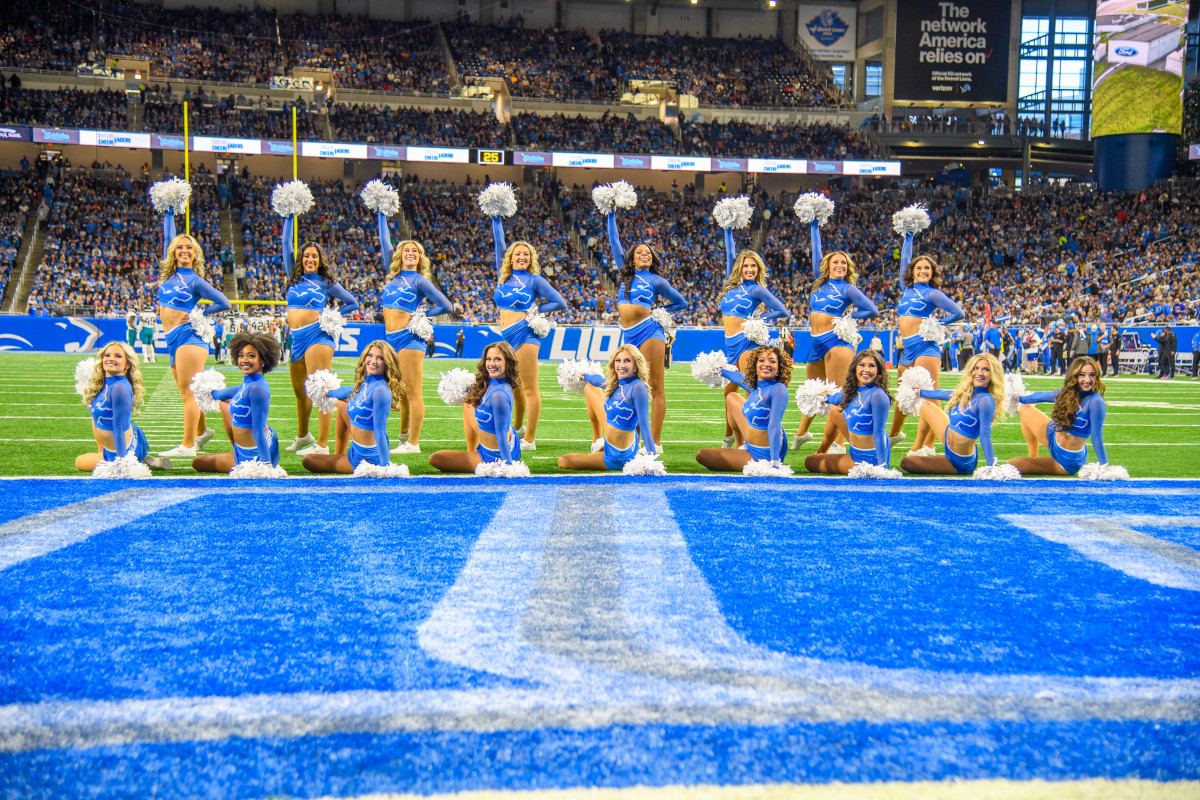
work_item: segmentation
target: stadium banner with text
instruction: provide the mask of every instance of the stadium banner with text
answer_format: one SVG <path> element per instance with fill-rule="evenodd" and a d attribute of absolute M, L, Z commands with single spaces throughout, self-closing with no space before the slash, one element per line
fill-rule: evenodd
<path fill-rule="evenodd" d="M 1189 8 L 1188 1 L 1144 0 L 1134 5 L 1114 0 L 1097 0 L 1096 35 L 1092 107 L 1092 137 L 1133 133 L 1159 133 L 1180 134 L 1182 130 L 1182 98 L 1186 43 L 1186 24 Z"/>
<path fill-rule="evenodd" d="M 1007 101 L 1011 4 L 984 0 L 964 0 L 960 3 L 943 0 L 906 0 L 898 19 L 894 90 L 895 100 L 914 102 L 976 102 L 1003 103 Z"/>
<path fill-rule="evenodd" d="M 32 141 L 32 131 L 30 127 L 18 126 L 4 126 L 0 128 L 0 141 Z"/>
<path fill-rule="evenodd" d="M 799 4 L 797 11 L 797 34 L 814 58 L 825 61 L 854 61 L 856 54 L 856 28 L 857 8 L 853 5 L 811 4 Z"/>

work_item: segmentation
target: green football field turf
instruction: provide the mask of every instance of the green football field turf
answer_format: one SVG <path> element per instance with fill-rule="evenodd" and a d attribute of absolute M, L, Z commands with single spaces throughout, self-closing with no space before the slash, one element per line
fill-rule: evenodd
<path fill-rule="evenodd" d="M 81 355 L 2 353 L 0 365 L 0 476 L 79 475 L 73 468 L 75 455 L 95 449 L 88 412 L 74 390 L 73 371 Z M 1111 463 L 1123 465 L 1133 477 L 1200 478 L 1200 383 L 1181 377 L 1169 382 L 1142 376 L 1124 376 L 1107 381 L 1105 438 Z M 664 461 L 670 473 L 705 472 L 693 458 L 701 447 L 719 446 L 723 435 L 722 394 L 693 380 L 688 363 L 677 363 L 667 372 L 668 410 L 663 435 Z M 539 375 L 543 404 L 536 451 L 523 455 L 533 473 L 558 473 L 557 457 L 568 452 L 587 452 L 591 437 L 582 396 L 564 393 L 556 383 L 556 363 L 542 361 Z M 433 359 L 425 361 L 424 394 L 427 414 L 419 454 L 392 457 L 408 465 L 413 475 L 438 474 L 428 465 L 428 455 L 438 449 L 463 449 L 461 409 L 444 405 L 435 391 L 440 374 L 457 365 L 474 371 L 474 361 Z M 181 403 L 164 356 L 156 364 L 144 365 L 147 404 L 134 420 L 147 434 L 152 452 L 169 449 L 181 441 Z M 294 398 L 285 369 L 267 376 L 274 396 L 269 419 L 284 446 L 292 440 L 297 428 Z M 1025 446 L 1017 421 L 1005 418 L 994 430 L 997 453 L 1002 460 L 1025 455 Z M 905 426 L 909 439 L 893 449 L 893 467 L 910 447 L 917 426 L 914 417 Z M 1061 378 L 1025 377 L 1028 388 L 1044 391 L 1061 385 Z M 788 462 L 799 474 L 803 472 L 803 457 L 815 451 L 815 442 L 788 456 Z M 298 458 L 284 451 L 281 464 L 290 474 L 306 474 Z M 217 417 L 217 433 L 206 452 L 231 450 Z M 334 365 L 346 382 L 352 379 L 353 359 L 337 358 Z M 790 437 L 799 421 L 800 413 L 792 404 L 784 419 Z M 240 372 L 222 363 L 229 386 L 240 381 Z M 188 460 L 176 460 L 174 475 L 192 475 Z M 394 413 L 389 427 L 395 443 L 399 429 L 399 415 Z M 959 377 L 954 373 L 943 377 L 942 387 L 952 387 Z M 802 381 L 803 370 L 798 370 L 791 387 Z M 819 438 L 820 420 L 812 428 Z"/>

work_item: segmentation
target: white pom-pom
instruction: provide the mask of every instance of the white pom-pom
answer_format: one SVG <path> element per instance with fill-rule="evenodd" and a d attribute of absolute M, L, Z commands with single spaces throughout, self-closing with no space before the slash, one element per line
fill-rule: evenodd
<path fill-rule="evenodd" d="M 337 409 L 337 399 L 329 396 L 329 391 L 339 388 L 342 384 L 341 378 L 329 370 L 325 369 L 319 369 L 308 375 L 305 380 L 305 392 L 308 397 L 321 413 L 334 413 Z"/>
<path fill-rule="evenodd" d="M 907 415 L 918 415 L 923 401 L 920 395 L 920 390 L 929 390 L 934 388 L 933 378 L 926 368 L 917 366 L 908 368 L 900 378 L 896 397 L 898 409 Z"/>
<path fill-rule="evenodd" d="M 214 391 L 226 388 L 226 376 L 214 369 L 207 369 L 195 374 L 189 387 L 193 394 L 200 411 L 204 413 L 217 413 L 220 409 L 219 402 L 212 397 Z"/>
<path fill-rule="evenodd" d="M 651 313 L 651 317 L 663 328 L 664 332 L 668 332 L 674 330 L 676 326 L 672 315 L 663 308 L 654 308 Z"/>
<path fill-rule="evenodd" d="M 302 181 L 294 180 L 286 183 L 276 185 L 272 193 L 271 203 L 275 213 L 282 217 L 288 217 L 305 213 L 313 206 L 313 196 L 310 188 Z"/>
<path fill-rule="evenodd" d="M 186 212 L 191 192 L 190 183 L 177 177 L 173 177 L 167 180 L 155 182 L 149 188 L 149 193 L 152 205 L 157 213 L 163 214 L 172 209 L 177 215 Z"/>
<path fill-rule="evenodd" d="M 203 313 L 199 306 L 192 308 L 188 315 L 188 320 L 194 330 L 199 337 L 208 344 L 212 345 L 215 335 L 215 328 L 210 318 Z"/>
<path fill-rule="evenodd" d="M 694 378 L 712 388 L 721 388 L 729 383 L 720 372 L 730 367 L 724 352 L 720 351 L 713 351 L 697 354 L 691 363 L 691 371 Z"/>
<path fill-rule="evenodd" d="M 337 341 L 343 329 L 347 322 L 346 318 L 338 310 L 327 308 L 320 313 L 319 320 L 319 328 Z"/>
<path fill-rule="evenodd" d="M 904 208 L 894 213 L 892 219 L 895 232 L 902 235 L 908 233 L 916 234 L 927 229 L 931 223 L 927 209 L 923 205 L 918 203 Z"/>
<path fill-rule="evenodd" d="M 415 336 L 420 339 L 427 342 L 434 334 L 433 327 L 426 316 L 423 308 L 419 308 L 412 315 L 406 329 Z"/>
<path fill-rule="evenodd" d="M 592 199 L 595 206 L 600 213 L 605 216 L 614 209 L 614 190 L 612 186 L 604 183 L 593 188 L 592 193 Z"/>
<path fill-rule="evenodd" d="M 1128 480 L 1130 476 L 1126 468 L 1117 465 L 1103 464 L 1093 462 L 1084 465 L 1078 472 L 1078 477 L 1083 480 L 1111 481 L 1116 480 Z"/>
<path fill-rule="evenodd" d="M 539 338 L 545 337 L 556 324 L 553 320 L 540 314 L 535 306 L 527 311 L 526 320 L 529 328 L 533 335 Z"/>
<path fill-rule="evenodd" d="M 98 362 L 97 357 L 90 357 L 81 361 L 76 365 L 75 372 L 75 390 L 81 397 L 85 396 L 92 375 Z"/>
<path fill-rule="evenodd" d="M 753 212 L 749 198 L 745 196 L 734 198 L 728 198 L 718 201 L 713 212 L 714 219 L 722 229 L 743 229 L 749 225 Z"/>
<path fill-rule="evenodd" d="M 903 477 L 903 475 L 898 469 L 892 469 L 879 465 L 870 464 L 863 462 L 856 462 L 849 472 L 847 477 L 861 479 L 894 479 Z"/>
<path fill-rule="evenodd" d="M 758 345 L 766 345 L 770 340 L 770 329 L 767 323 L 759 318 L 749 318 L 742 325 L 742 333 L 752 342 Z"/>
<path fill-rule="evenodd" d="M 532 477 L 529 468 L 523 461 L 508 462 L 497 461 L 493 462 L 481 462 L 475 469 L 475 474 L 480 477 L 513 478 Z"/>
<path fill-rule="evenodd" d="M 1022 395 L 1031 393 L 1026 390 L 1023 379 L 1019 374 L 1011 373 L 1005 374 L 1005 413 L 1009 416 L 1018 416 L 1021 404 L 1019 401 Z"/>
<path fill-rule="evenodd" d="M 410 478 L 410 472 L 407 465 L 399 463 L 389 463 L 386 467 L 370 463 L 364 460 L 360 462 L 353 472 L 353 477 L 364 478 Z"/>
<path fill-rule="evenodd" d="M 229 473 L 231 478 L 252 479 L 271 479 L 287 477 L 287 472 L 282 468 L 255 458 L 233 466 Z"/>
<path fill-rule="evenodd" d="M 505 182 L 490 184 L 478 194 L 478 204 L 484 215 L 490 218 L 495 216 L 508 217 L 512 216 L 517 211 L 517 203 L 513 186 Z"/>
<path fill-rule="evenodd" d="M 383 213 L 387 217 L 393 216 L 397 213 L 400 203 L 398 191 L 379 179 L 373 179 L 366 184 L 360 194 L 364 203 L 370 210 Z"/>
<path fill-rule="evenodd" d="M 754 477 L 785 477 L 794 475 L 794 469 L 780 461 L 752 460 L 744 464 L 743 475 Z"/>
<path fill-rule="evenodd" d="M 817 378 L 806 379 L 796 390 L 795 400 L 798 408 L 805 417 L 825 417 L 830 413 L 831 407 L 828 401 L 830 393 L 840 392 L 840 387 L 835 382 Z"/>
<path fill-rule="evenodd" d="M 863 338 L 858 331 L 857 321 L 849 314 L 845 314 L 836 321 L 833 331 L 838 338 L 852 347 L 856 348 Z"/>
<path fill-rule="evenodd" d="M 623 467 L 623 474 L 633 476 L 666 476 L 667 472 L 664 464 L 658 460 L 658 455 L 652 455 L 645 453 L 640 453 L 632 459 L 626 462 Z"/>
<path fill-rule="evenodd" d="M 557 379 L 561 388 L 565 391 L 583 394 L 587 383 L 583 376 L 590 374 L 603 375 L 604 369 L 602 365 L 594 361 L 567 359 L 560 363 L 557 368 Z"/>
<path fill-rule="evenodd" d="M 801 194 L 794 203 L 793 210 L 802 223 L 809 224 L 816 220 L 820 226 L 825 225 L 833 213 L 835 206 L 834 202 L 823 194 L 816 192 Z"/>
<path fill-rule="evenodd" d="M 973 479 L 982 480 L 1003 481 L 1020 480 L 1022 476 L 1018 469 L 1010 464 L 998 464 L 993 466 L 983 466 L 976 469 L 972 475 Z"/>
<path fill-rule="evenodd" d="M 134 453 L 130 452 L 124 456 L 116 458 L 112 461 L 98 461 L 92 472 L 92 477 L 112 479 L 146 479 L 152 477 L 150 467 L 139 461 Z"/>
<path fill-rule="evenodd" d="M 926 341 L 934 343 L 940 346 L 944 344 L 948 338 L 947 330 L 941 321 L 931 316 L 923 319 L 918 329 L 918 334 Z"/>
<path fill-rule="evenodd" d="M 623 180 L 619 180 L 611 184 L 613 192 L 613 203 L 615 208 L 625 210 L 635 207 L 637 202 L 637 193 L 634 187 L 629 183 Z"/>
<path fill-rule="evenodd" d="M 437 388 L 438 394 L 447 405 L 456 406 L 462 406 L 474 380 L 474 374 L 465 369 L 455 368 L 443 373 Z"/>

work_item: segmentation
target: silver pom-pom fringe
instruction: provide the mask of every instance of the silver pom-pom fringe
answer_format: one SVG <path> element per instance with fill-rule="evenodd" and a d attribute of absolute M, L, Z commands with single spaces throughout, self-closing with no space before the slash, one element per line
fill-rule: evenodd
<path fill-rule="evenodd" d="M 806 379 L 796 390 L 795 401 L 798 408 L 805 417 L 827 417 L 832 409 L 828 401 L 829 394 L 840 391 L 840 387 L 834 382 L 819 378 Z"/>
<path fill-rule="evenodd" d="M 896 398 L 898 408 L 906 415 L 918 415 L 923 401 L 920 395 L 920 390 L 929 390 L 935 388 L 932 376 L 925 367 L 913 366 L 908 368 L 900 378 Z"/>
<path fill-rule="evenodd" d="M 611 184 L 613 192 L 613 203 L 615 208 L 625 210 L 635 207 L 637 202 L 637 193 L 634 187 L 626 181 L 619 180 Z"/>
<path fill-rule="evenodd" d="M 593 188 L 592 193 L 592 199 L 595 206 L 602 216 L 607 216 L 614 208 L 614 191 L 611 185 L 603 184 Z"/>
<path fill-rule="evenodd" d="M 478 194 L 478 204 L 484 215 L 490 218 L 495 216 L 506 217 L 512 216 L 517 211 L 517 203 L 513 186 L 505 182 L 490 184 Z"/>
<path fill-rule="evenodd" d="M 722 388 L 729 383 L 721 373 L 722 370 L 731 368 L 723 351 L 712 351 L 697 354 L 691 363 L 691 371 L 694 378 L 712 388 Z"/>
<path fill-rule="evenodd" d="M 940 346 L 944 345 L 948 338 L 947 329 L 937 318 L 931 316 L 923 319 L 919 326 L 918 333 L 925 341 L 931 342 Z"/>
<path fill-rule="evenodd" d="M 742 333 L 752 342 L 758 345 L 765 345 L 769 343 L 770 339 L 770 329 L 767 323 L 759 318 L 749 318 L 742 325 Z"/>
<path fill-rule="evenodd" d="M 658 456 L 645 453 L 640 453 L 623 465 L 623 474 L 631 476 L 666 476 L 667 472 L 664 464 L 658 460 Z"/>
<path fill-rule="evenodd" d="M 749 224 L 754 210 L 750 205 L 750 199 L 744 195 L 734 198 L 726 198 L 717 202 L 713 212 L 713 217 L 722 229 L 745 229 Z"/>
<path fill-rule="evenodd" d="M 859 479 L 896 479 L 904 476 L 898 469 L 891 469 L 880 465 L 868 464 L 864 462 L 856 462 L 849 472 L 847 477 Z"/>
<path fill-rule="evenodd" d="M 1118 465 L 1104 464 L 1093 462 L 1084 465 L 1078 472 L 1078 477 L 1083 480 L 1113 481 L 1118 480 L 1128 480 L 1130 476 L 1126 468 Z"/>
<path fill-rule="evenodd" d="M 281 217 L 288 217 L 303 214 L 310 210 L 314 202 L 311 190 L 303 181 L 293 180 L 276 186 L 273 191 L 271 201 L 273 210 Z"/>
<path fill-rule="evenodd" d="M 560 363 L 557 368 L 557 379 L 560 386 L 564 391 L 583 394 L 587 383 L 582 376 L 590 374 L 603 375 L 604 369 L 602 365 L 594 361 L 567 359 Z"/>
<path fill-rule="evenodd" d="M 177 214 L 183 214 L 187 208 L 191 192 L 190 183 L 177 177 L 173 177 L 167 180 L 155 182 L 149 188 L 149 194 L 153 208 L 158 213 L 163 214 L 172 209 Z"/>
<path fill-rule="evenodd" d="M 809 224 L 816 220 L 820 226 L 824 226 L 832 215 L 835 208 L 834 202 L 823 194 L 816 192 L 810 192 L 799 196 L 793 206 L 794 212 L 802 223 Z"/>
<path fill-rule="evenodd" d="M 321 330 L 331 336 L 337 342 L 342 331 L 347 322 L 346 318 L 337 310 L 327 308 L 321 312 L 318 323 Z"/>
<path fill-rule="evenodd" d="M 664 332 L 668 332 L 674 330 L 676 326 L 672 315 L 663 308 L 654 308 L 651 313 L 651 317 L 663 328 Z"/>
<path fill-rule="evenodd" d="M 983 466 L 976 469 L 972 475 L 973 479 L 980 480 L 1003 481 L 1021 480 L 1022 476 L 1018 469 L 1012 465 L 1004 463 L 991 466 Z"/>
<path fill-rule="evenodd" d="M 399 192 L 379 179 L 373 179 L 366 184 L 360 194 L 361 198 L 368 209 L 382 213 L 388 217 L 392 217 L 398 212 L 400 204 Z"/>
<path fill-rule="evenodd" d="M 111 479 L 147 479 L 151 477 L 151 471 L 148 466 L 138 460 L 134 453 L 130 452 L 111 461 L 98 461 L 92 472 L 92 477 Z"/>
<path fill-rule="evenodd" d="M 1005 374 L 1005 413 L 1009 416 L 1018 416 L 1021 404 L 1020 397 L 1031 392 L 1026 390 L 1023 379 L 1019 374 L 1011 373 Z"/>
<path fill-rule="evenodd" d="M 75 391 L 81 398 L 85 397 L 91 377 L 98 362 L 97 357 L 89 357 L 79 362 L 76 366 L 74 375 L 75 383 Z M 85 399 L 84 404 L 87 404 Z"/>
<path fill-rule="evenodd" d="M 908 233 L 916 234 L 927 229 L 931 223 L 927 209 L 923 205 L 918 203 L 904 208 L 894 213 L 892 218 L 894 231 L 902 235 Z"/>
<path fill-rule="evenodd" d="M 536 306 L 529 308 L 526 317 L 527 325 L 535 337 L 542 338 L 549 334 L 551 329 L 557 325 L 553 320 L 540 314 Z"/>
<path fill-rule="evenodd" d="M 354 469 L 353 477 L 360 478 L 410 478 L 410 472 L 407 465 L 399 463 L 390 463 L 386 466 L 375 465 L 364 460 Z"/>
<path fill-rule="evenodd" d="M 462 406 L 474 380 L 474 374 L 465 369 L 455 368 L 443 374 L 439 381 L 437 389 L 439 396 L 447 405 L 456 406 Z"/>
<path fill-rule="evenodd" d="M 420 339 L 427 342 L 434 334 L 432 323 L 428 319 L 423 308 L 419 308 L 412 315 L 406 329 L 415 336 Z"/>
<path fill-rule="evenodd" d="M 199 306 L 192 308 L 188 315 L 188 320 L 197 335 L 204 341 L 211 346 L 214 340 L 215 334 L 215 328 L 210 318 L 203 313 Z"/>
<path fill-rule="evenodd" d="M 281 466 L 274 466 L 256 458 L 236 465 L 229 472 L 229 477 L 243 479 L 272 479 L 288 477 L 286 472 Z"/>
<path fill-rule="evenodd" d="M 743 475 L 753 477 L 786 477 L 794 475 L 794 469 L 780 461 L 752 460 L 744 464 Z"/>
<path fill-rule="evenodd" d="M 220 410 L 219 402 L 212 397 L 213 392 L 226 388 L 226 376 L 214 369 L 207 369 L 196 373 L 191 382 L 189 387 L 192 392 L 201 413 L 214 413 Z"/>
<path fill-rule="evenodd" d="M 495 462 L 481 462 L 475 469 L 475 475 L 482 477 L 505 478 L 515 478 L 532 477 L 529 468 L 523 461 L 507 462 L 497 461 Z"/>
<path fill-rule="evenodd" d="M 306 395 L 318 409 L 322 413 L 334 413 L 337 409 L 337 399 L 329 396 L 329 391 L 339 388 L 342 384 L 341 378 L 329 370 L 319 369 L 308 375 L 305 380 L 305 391 Z"/>
<path fill-rule="evenodd" d="M 857 348 L 862 339 L 861 335 L 858 331 L 858 326 L 857 321 L 848 313 L 838 318 L 836 322 L 833 330 L 835 334 L 839 339 L 848 344 L 853 348 Z"/>

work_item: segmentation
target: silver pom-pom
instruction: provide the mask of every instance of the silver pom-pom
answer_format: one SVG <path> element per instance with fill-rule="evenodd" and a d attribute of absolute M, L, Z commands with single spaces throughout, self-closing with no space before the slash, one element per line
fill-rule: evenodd
<path fill-rule="evenodd" d="M 515 478 L 532 477 L 529 468 L 523 461 L 508 462 L 496 461 L 494 462 L 481 462 L 475 469 L 475 475 L 482 477 L 505 478 Z"/>
<path fill-rule="evenodd" d="M 517 203 L 513 186 L 505 182 L 490 184 L 478 194 L 478 204 L 484 215 L 488 217 L 509 217 L 516 213 Z"/>
<path fill-rule="evenodd" d="M 455 368 L 443 373 L 437 388 L 438 394 L 447 405 L 456 406 L 462 406 L 474 380 L 474 374 L 465 369 Z"/>
<path fill-rule="evenodd" d="M 347 322 L 346 318 L 337 310 L 327 308 L 320 313 L 319 320 L 319 327 L 336 341 L 338 340 L 343 329 Z"/>
<path fill-rule="evenodd" d="M 663 328 L 664 332 L 668 332 L 674 330 L 676 326 L 672 315 L 663 308 L 654 308 L 651 313 L 651 317 Z"/>
<path fill-rule="evenodd" d="M 894 479 L 904 477 L 900 470 L 887 468 L 881 465 L 870 464 L 863 462 L 856 462 L 849 472 L 847 477 L 859 479 Z"/>
<path fill-rule="evenodd" d="M 900 378 L 896 398 L 898 408 L 906 415 L 918 415 L 924 401 L 920 395 L 920 390 L 930 390 L 934 388 L 933 377 L 925 367 L 913 366 L 908 368 Z"/>
<path fill-rule="evenodd" d="M 835 206 L 834 202 L 823 194 L 816 192 L 811 192 L 800 195 L 794 204 L 793 209 L 796 215 L 802 223 L 809 224 L 816 220 L 820 226 L 824 226 L 833 214 Z"/>
<path fill-rule="evenodd" d="M 904 208 L 894 213 L 892 218 L 894 231 L 901 235 L 909 233 L 915 234 L 925 230 L 930 226 L 930 220 L 928 212 L 924 205 L 918 203 Z"/>
<path fill-rule="evenodd" d="M 1006 463 L 992 466 L 983 466 L 976 469 L 972 475 L 973 479 L 980 480 L 1005 481 L 1020 480 L 1022 476 L 1018 469 L 1012 465 Z"/>
<path fill-rule="evenodd" d="M 207 369 L 196 373 L 189 386 L 201 413 L 214 413 L 220 410 L 219 402 L 212 397 L 213 392 L 226 388 L 226 376 L 214 369 Z"/>
<path fill-rule="evenodd" d="M 745 196 L 734 198 L 728 198 L 718 201 L 713 212 L 714 219 L 722 229 L 744 229 L 749 225 L 753 212 L 749 198 Z"/>
<path fill-rule="evenodd" d="M 729 383 L 720 372 L 731 367 L 730 366 L 723 351 L 713 351 L 697 354 L 691 363 L 691 371 L 694 378 L 712 388 L 721 388 Z"/>
<path fill-rule="evenodd" d="M 1005 374 L 1005 396 L 1004 411 L 1007 416 L 1019 416 L 1019 412 L 1021 405 L 1020 400 L 1021 396 L 1031 393 L 1026 390 L 1023 379 L 1019 374 L 1011 373 Z"/>
<path fill-rule="evenodd" d="M 637 200 L 637 193 L 634 187 L 629 183 L 623 180 L 619 180 L 611 184 L 613 192 L 613 204 L 616 209 L 628 210 L 636 206 Z"/>
<path fill-rule="evenodd" d="M 1083 480 L 1094 480 L 1103 481 L 1126 480 L 1131 479 L 1127 469 L 1122 466 L 1093 462 L 1084 465 L 1078 472 L 1078 477 Z"/>
<path fill-rule="evenodd" d="M 786 477 L 794 475 L 794 469 L 780 461 L 774 460 L 769 461 L 755 459 L 746 463 L 743 468 L 743 475 L 754 477 Z"/>
<path fill-rule="evenodd" d="M 229 473 L 229 477 L 244 479 L 273 479 L 287 477 L 287 472 L 281 467 L 254 458 L 233 466 Z"/>
<path fill-rule="evenodd" d="M 271 203 L 275 213 L 282 217 L 288 217 L 303 214 L 310 210 L 314 202 L 311 190 L 303 181 L 295 180 L 276 185 L 272 193 Z"/>
<path fill-rule="evenodd" d="M 551 329 L 557 325 L 553 320 L 540 314 L 536 306 L 529 308 L 526 317 L 527 325 L 535 337 L 542 338 L 549 334 Z"/>
<path fill-rule="evenodd" d="M 406 329 L 415 336 L 420 339 L 427 342 L 434 334 L 433 327 L 426 316 L 423 308 L 419 308 L 412 315 Z"/>
<path fill-rule="evenodd" d="M 400 205 L 399 192 L 379 179 L 373 179 L 366 184 L 360 194 L 361 198 L 368 209 L 382 213 L 388 217 L 394 216 L 398 211 Z"/>
<path fill-rule="evenodd" d="M 390 463 L 386 466 L 375 465 L 363 459 L 354 470 L 353 477 L 362 478 L 410 478 L 410 472 L 407 465 L 399 463 Z"/>
<path fill-rule="evenodd" d="M 164 214 L 172 209 L 177 215 L 186 212 L 191 192 L 190 183 L 177 177 L 173 177 L 167 180 L 155 182 L 149 188 L 149 193 L 152 205 L 157 213 Z"/>
<path fill-rule="evenodd" d="M 758 345 L 767 345 L 770 340 L 770 329 L 767 323 L 763 320 L 759 318 L 749 318 L 742 325 L 742 333 L 752 342 Z"/>
<path fill-rule="evenodd" d="M 833 329 L 833 331 L 838 338 L 853 348 L 857 348 L 862 339 L 861 335 L 858 331 L 858 325 L 856 320 L 848 313 L 838 318 Z"/>
<path fill-rule="evenodd" d="M 111 461 L 98 461 L 92 472 L 92 477 L 111 479 L 147 479 L 151 477 L 151 471 L 148 466 L 138 460 L 133 452 L 128 452 L 125 456 L 119 457 Z"/>
<path fill-rule="evenodd" d="M 328 369 L 319 369 L 308 375 L 305 380 L 305 391 L 306 395 L 321 413 L 334 413 L 337 409 L 337 399 L 329 396 L 329 391 L 339 388 L 342 384 L 341 378 Z"/>
<path fill-rule="evenodd" d="M 583 394 L 587 383 L 583 376 L 590 374 L 603 375 L 604 369 L 602 365 L 594 361 L 567 359 L 560 363 L 557 368 L 557 379 L 561 388 L 565 391 Z"/>
<path fill-rule="evenodd" d="M 211 346 L 215 337 L 215 328 L 210 318 L 205 315 L 199 306 L 192 308 L 188 315 L 188 320 L 193 329 L 201 339 Z"/>
<path fill-rule="evenodd" d="M 76 365 L 74 377 L 75 379 L 75 391 L 81 398 L 85 397 L 89 382 L 98 362 L 97 357 L 89 357 L 81 361 Z"/>
<path fill-rule="evenodd" d="M 918 329 L 918 334 L 926 341 L 934 343 L 940 346 L 944 345 L 948 338 L 947 330 L 944 324 L 939 320 L 931 316 L 922 319 Z"/>
<path fill-rule="evenodd" d="M 623 474 L 631 476 L 666 476 L 667 472 L 664 464 L 658 460 L 658 455 L 652 455 L 645 453 L 640 453 L 632 459 L 626 462 L 623 467 Z"/>
<path fill-rule="evenodd" d="M 614 209 L 614 191 L 612 185 L 604 184 L 593 187 L 592 194 L 592 199 L 595 206 L 600 213 L 605 216 Z"/>
<path fill-rule="evenodd" d="M 798 408 L 805 417 L 825 417 L 830 413 L 831 407 L 828 401 L 830 394 L 840 391 L 840 386 L 834 382 L 819 378 L 806 379 L 796 390 L 795 401 Z"/>

